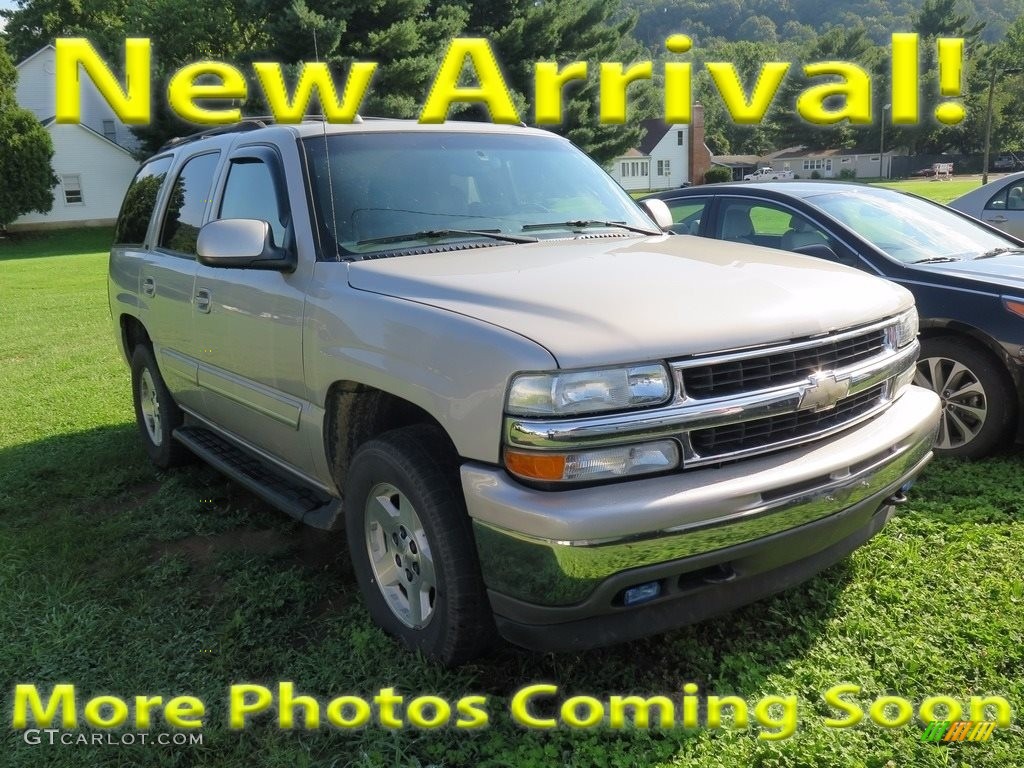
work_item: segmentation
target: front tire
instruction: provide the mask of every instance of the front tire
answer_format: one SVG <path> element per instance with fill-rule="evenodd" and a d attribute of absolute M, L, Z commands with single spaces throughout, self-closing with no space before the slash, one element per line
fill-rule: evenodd
<path fill-rule="evenodd" d="M 493 620 L 479 568 L 470 522 L 457 480 L 458 463 L 448 442 L 436 427 L 416 426 L 394 430 L 362 445 L 353 458 L 347 478 L 345 496 L 346 532 L 355 573 L 370 614 L 375 622 L 410 648 L 451 667 L 480 655 L 493 635 Z"/>
<path fill-rule="evenodd" d="M 946 336 L 923 339 L 914 383 L 936 392 L 942 400 L 943 407 L 935 449 L 938 454 L 962 458 L 974 459 L 986 456 L 1009 439 L 1016 420 L 1016 394 L 1011 381 L 999 362 L 986 352 L 976 349 L 968 340 Z"/>
<path fill-rule="evenodd" d="M 191 456 L 185 447 L 173 439 L 172 432 L 183 424 L 183 414 L 173 399 L 161 376 L 152 351 L 148 346 L 139 344 L 133 351 L 131 364 L 133 399 L 137 423 L 142 441 L 151 461 L 160 469 L 167 469 L 187 462 Z"/>

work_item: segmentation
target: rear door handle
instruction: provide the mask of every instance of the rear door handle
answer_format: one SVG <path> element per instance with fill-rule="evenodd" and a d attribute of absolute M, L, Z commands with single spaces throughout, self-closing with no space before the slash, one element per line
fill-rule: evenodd
<path fill-rule="evenodd" d="M 156 290 L 156 286 L 154 278 L 150 277 L 145 277 L 142 282 L 142 290 L 143 294 L 149 297 L 155 296 Z"/>
<path fill-rule="evenodd" d="M 201 288 L 196 291 L 195 298 L 195 305 L 197 310 L 202 313 L 209 313 L 211 309 L 211 294 L 209 290 L 204 288 Z"/>
<path fill-rule="evenodd" d="M 987 219 L 987 221 L 994 223 L 1004 223 L 1008 221 L 1007 217 L 1002 215 L 998 215 Z"/>

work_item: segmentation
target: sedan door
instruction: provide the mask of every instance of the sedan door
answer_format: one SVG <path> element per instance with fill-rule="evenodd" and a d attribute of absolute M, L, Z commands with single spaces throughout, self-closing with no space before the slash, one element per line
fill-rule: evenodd
<path fill-rule="evenodd" d="M 1024 180 L 1018 179 L 1006 184 L 986 201 L 979 217 L 985 222 L 1019 238 L 1024 238 Z"/>

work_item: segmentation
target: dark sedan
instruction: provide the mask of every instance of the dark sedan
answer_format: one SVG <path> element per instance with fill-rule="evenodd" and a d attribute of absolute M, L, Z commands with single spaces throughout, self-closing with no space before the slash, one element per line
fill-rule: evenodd
<path fill-rule="evenodd" d="M 793 181 L 751 185 L 728 183 L 671 190 L 647 196 L 665 201 L 673 215 L 673 232 L 761 245 L 828 259 L 889 278 L 913 292 L 920 316 L 922 350 L 915 383 L 936 390 L 945 406 L 936 449 L 947 454 L 971 458 L 983 456 L 1021 433 L 1022 395 L 1024 391 L 1024 242 L 941 205 L 893 190 L 850 183 Z"/>

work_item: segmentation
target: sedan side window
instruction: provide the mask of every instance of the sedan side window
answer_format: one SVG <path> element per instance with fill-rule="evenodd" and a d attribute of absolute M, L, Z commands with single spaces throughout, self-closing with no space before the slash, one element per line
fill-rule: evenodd
<path fill-rule="evenodd" d="M 286 247 L 286 233 L 290 217 L 286 202 L 279 199 L 272 171 L 265 161 L 254 158 L 241 158 L 231 162 L 218 218 L 236 218 L 261 220 L 269 223 L 275 247 Z"/>
<path fill-rule="evenodd" d="M 730 241 L 747 243 L 799 253 L 811 246 L 823 246 L 832 250 L 836 260 L 849 266 L 860 266 L 857 258 L 809 218 L 799 213 L 780 206 L 762 202 L 753 203 L 741 200 L 728 200 L 723 203 L 718 222 L 717 238 Z"/>
<path fill-rule="evenodd" d="M 706 197 L 687 197 L 664 201 L 667 205 L 672 216 L 673 224 L 667 229 L 678 234 L 687 234 L 696 235 L 700 233 L 701 224 L 705 217 L 705 212 L 712 198 Z"/>
<path fill-rule="evenodd" d="M 1004 187 L 986 203 L 985 210 L 1024 210 L 1024 184 L 1012 184 Z"/>

